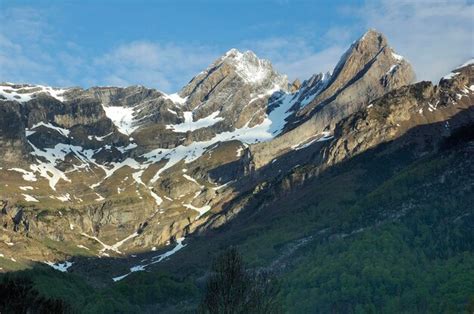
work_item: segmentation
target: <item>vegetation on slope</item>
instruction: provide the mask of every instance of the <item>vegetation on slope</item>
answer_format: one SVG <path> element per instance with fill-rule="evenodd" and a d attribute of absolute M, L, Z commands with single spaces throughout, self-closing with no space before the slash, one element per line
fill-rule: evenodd
<path fill-rule="evenodd" d="M 270 268 L 279 274 L 281 285 L 279 297 L 287 313 L 333 312 L 338 313 L 352 313 L 371 312 L 391 313 L 472 312 L 474 301 L 474 222 L 473 208 L 474 163 L 471 159 L 473 148 L 470 142 L 460 140 L 438 153 L 415 160 L 408 149 L 384 155 L 381 150 L 370 152 L 328 171 L 312 182 L 272 203 L 270 195 L 264 196 L 267 205 L 241 214 L 238 219 L 207 237 L 192 239 L 193 243 L 175 255 L 169 262 L 159 266 L 165 273 L 153 271 L 134 274 L 122 281 L 106 287 L 93 288 L 73 274 L 63 274 L 48 270 L 38 270 L 15 274 L 31 278 L 38 293 L 50 299 L 62 299 L 78 312 L 191 312 L 196 309 L 205 290 L 203 282 L 212 258 L 227 246 L 235 245 L 243 255 L 245 261 L 255 268 Z M 4 284 L 9 275 L 1 279 Z M 297 171 L 308 171 L 303 167 Z"/>

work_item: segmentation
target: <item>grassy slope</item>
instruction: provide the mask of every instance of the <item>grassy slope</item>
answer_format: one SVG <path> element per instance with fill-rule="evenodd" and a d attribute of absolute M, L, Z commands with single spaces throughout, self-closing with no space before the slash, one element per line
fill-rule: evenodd
<path fill-rule="evenodd" d="M 313 312 L 315 308 L 323 312 L 418 312 L 462 312 L 474 294 L 474 245 L 472 196 L 472 162 L 466 162 L 467 155 L 449 154 L 426 159 L 416 163 L 382 184 L 347 210 L 348 220 L 364 226 L 364 221 L 370 221 L 377 212 L 386 213 L 403 210 L 406 214 L 399 218 L 341 239 L 322 239 L 307 246 L 304 252 L 299 252 L 299 260 L 296 266 L 284 276 L 283 296 L 289 312 L 300 313 Z"/>
<path fill-rule="evenodd" d="M 35 281 L 39 292 L 54 298 L 64 298 L 78 310 L 88 312 L 135 312 L 139 309 L 149 311 L 190 309 L 198 299 L 200 278 L 208 268 L 210 260 L 221 250 L 229 245 L 236 245 L 252 267 L 267 266 L 277 259 L 282 283 L 281 297 L 287 310 L 296 313 L 327 312 L 458 312 L 464 309 L 474 289 L 473 195 L 472 191 L 474 167 L 469 157 L 472 152 L 464 152 L 456 148 L 413 162 L 408 150 L 389 155 L 371 152 L 329 171 L 305 188 L 298 188 L 291 195 L 280 196 L 278 201 L 259 209 L 243 213 L 240 218 L 206 237 L 192 239 L 189 245 L 160 267 L 165 273 L 158 272 L 136 273 L 123 281 L 108 287 L 93 289 L 74 275 L 53 273 L 49 270 L 26 274 Z M 287 256 L 298 240 L 310 236 L 314 238 Z M 55 290 L 49 286 L 53 277 Z M 306 172 L 305 167 L 297 171 Z"/>

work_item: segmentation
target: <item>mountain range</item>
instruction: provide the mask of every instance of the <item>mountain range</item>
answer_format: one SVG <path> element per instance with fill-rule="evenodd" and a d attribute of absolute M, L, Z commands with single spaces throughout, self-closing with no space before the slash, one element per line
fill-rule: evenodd
<path fill-rule="evenodd" d="M 458 239 L 446 247 L 455 256 L 473 253 L 472 212 L 472 168 L 474 108 L 474 60 L 469 60 L 441 79 L 437 85 L 430 82 L 417 82 L 411 64 L 392 48 L 383 34 L 371 29 L 350 46 L 330 73 L 317 73 L 303 81 L 289 82 L 287 76 L 278 73 L 269 61 L 260 59 L 251 51 L 241 52 L 233 48 L 190 80 L 178 93 L 170 94 L 142 86 L 121 87 L 63 88 L 5 82 L 0 84 L 0 236 L 0 273 L 29 269 L 71 274 L 98 289 L 118 285 L 135 284 L 144 276 L 155 277 L 163 271 L 180 280 L 194 278 L 185 284 L 199 287 L 211 257 L 231 245 L 241 248 L 253 267 L 268 268 L 286 278 L 285 284 L 301 285 L 300 294 L 285 294 L 285 304 L 290 312 L 311 312 L 315 305 L 324 312 L 355 312 L 358 304 L 321 298 L 309 305 L 294 303 L 305 294 L 309 284 L 302 282 L 305 273 L 322 287 L 332 281 L 316 274 L 332 262 L 317 260 L 340 250 L 329 246 L 352 237 L 364 237 L 368 229 L 373 234 L 389 225 L 402 222 L 424 204 L 446 202 L 456 195 L 456 200 L 437 210 L 432 226 L 453 223 L 463 225 L 458 234 L 439 238 Z M 166 308 L 167 312 L 180 311 L 193 302 L 194 291 L 186 301 L 147 303 L 141 310 L 151 312 Z M 398 311 L 403 309 L 392 304 L 372 302 L 376 313 L 391 306 Z M 456 304 L 445 304 L 447 312 L 468 302 L 463 299 Z M 406 242 L 428 241 L 416 237 Z M 471 279 L 465 288 L 474 287 Z"/>

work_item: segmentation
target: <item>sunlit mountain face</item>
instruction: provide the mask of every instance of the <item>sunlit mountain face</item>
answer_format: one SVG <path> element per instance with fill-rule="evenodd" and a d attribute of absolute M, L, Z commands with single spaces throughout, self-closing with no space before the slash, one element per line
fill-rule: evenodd
<path fill-rule="evenodd" d="M 218 294 L 209 294 L 211 282 L 231 290 L 226 282 L 214 281 L 230 260 L 240 270 L 243 290 L 270 310 L 245 301 L 241 313 L 248 311 L 306 313 L 319 312 L 455 312 L 471 309 L 473 288 L 472 189 L 473 185 L 474 62 L 470 59 L 434 84 L 426 81 L 417 82 L 409 61 L 395 52 L 384 35 L 371 29 L 351 44 L 331 72 L 318 72 L 304 80 L 289 81 L 287 75 L 278 72 L 269 60 L 260 59 L 254 52 L 231 49 L 191 79 L 178 93 L 170 94 L 146 86 L 77 88 L 3 82 L 0 86 L 0 290 L 11 296 L 0 303 L 0 312 L 30 311 L 89 312 L 156 312 L 179 313 L 198 309 L 218 314 L 224 309 L 213 303 Z M 272 295 L 266 287 L 267 282 L 278 282 L 279 293 Z M 10 301 L 20 297 L 15 288 L 26 292 L 24 305 Z M 238 313 L 232 302 L 227 313 Z M 262 273 L 272 279 L 260 280 Z"/>

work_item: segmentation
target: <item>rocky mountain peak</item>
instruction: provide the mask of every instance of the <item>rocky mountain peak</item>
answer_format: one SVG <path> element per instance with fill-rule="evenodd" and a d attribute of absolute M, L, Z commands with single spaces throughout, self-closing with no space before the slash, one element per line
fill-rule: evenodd
<path fill-rule="evenodd" d="M 275 71 L 270 61 L 258 58 L 254 52 L 250 51 L 242 52 L 234 48 L 228 51 L 222 56 L 216 60 L 205 70 L 200 73 L 189 82 L 178 94 L 182 97 L 191 97 L 191 95 L 198 87 L 206 87 L 206 90 L 211 89 L 215 83 L 223 81 L 232 81 L 236 79 L 241 80 L 240 85 L 249 85 L 250 89 L 256 90 L 260 88 L 276 87 L 287 90 L 288 80 L 286 75 L 282 75 Z"/>
<path fill-rule="evenodd" d="M 291 107 L 292 113 L 286 119 L 285 129 L 278 138 L 270 143 L 257 144 L 252 148 L 254 164 L 258 167 L 269 162 L 270 155 L 273 157 L 291 149 L 291 142 L 304 142 L 318 134 L 332 133 L 336 123 L 342 119 L 368 105 L 375 99 L 394 89 L 410 84 L 414 80 L 415 76 L 410 64 L 390 47 L 384 35 L 374 30 L 370 30 L 353 43 L 340 59 L 331 75 L 315 75 L 302 85 L 297 96 L 303 98 Z"/>
<path fill-rule="evenodd" d="M 351 101 L 349 98 L 342 95 L 344 90 L 358 88 L 357 94 L 366 94 L 365 100 L 368 101 L 372 98 L 380 96 L 390 90 L 410 83 L 414 80 L 415 76 L 410 64 L 401 56 L 397 54 L 389 45 L 387 40 L 383 34 L 373 30 L 369 30 L 349 47 L 335 67 L 330 80 L 326 85 L 325 89 L 318 94 L 311 103 L 298 113 L 299 116 L 311 115 L 317 107 L 322 108 L 321 104 L 326 104 L 334 101 L 339 97 L 339 103 L 346 103 Z"/>
<path fill-rule="evenodd" d="M 333 78 L 336 79 L 339 75 L 348 76 L 355 75 L 359 69 L 360 71 L 360 66 L 354 66 L 348 67 L 345 65 L 356 62 L 363 65 L 367 64 L 380 50 L 388 45 L 388 42 L 383 34 L 373 29 L 370 29 L 362 36 L 358 40 L 354 41 L 351 45 L 341 57 L 333 71 Z"/>
<path fill-rule="evenodd" d="M 218 66 L 218 64 L 225 63 L 229 64 L 234 67 L 236 72 L 245 82 L 253 84 L 258 84 L 272 76 L 276 74 L 274 70 L 270 61 L 263 59 L 259 59 L 254 52 L 250 51 L 241 52 L 235 48 L 230 50 L 222 57 L 216 62 Z"/>
<path fill-rule="evenodd" d="M 242 52 L 236 49 L 232 49 L 214 62 L 205 70 L 196 76 L 179 92 L 179 96 L 186 99 L 184 106 L 184 111 L 192 111 L 194 121 L 207 117 L 217 112 L 219 116 L 226 121 L 222 125 L 223 129 L 230 130 L 234 128 L 240 128 L 247 124 L 252 125 L 258 124 L 263 121 L 268 98 L 276 91 L 288 91 L 288 79 L 286 75 L 279 74 L 268 60 L 260 59 L 251 51 Z M 235 93 L 236 89 L 240 92 Z"/>
<path fill-rule="evenodd" d="M 388 45 L 388 42 L 384 34 L 374 29 L 370 29 L 360 37 L 356 42 L 357 44 L 362 45 L 373 46 L 377 46 L 381 48 Z"/>

